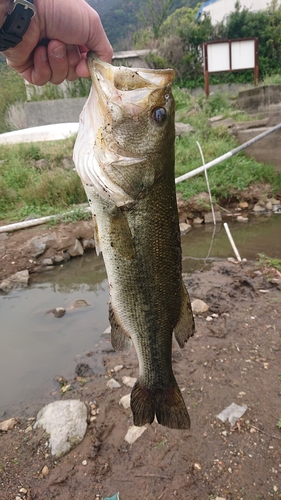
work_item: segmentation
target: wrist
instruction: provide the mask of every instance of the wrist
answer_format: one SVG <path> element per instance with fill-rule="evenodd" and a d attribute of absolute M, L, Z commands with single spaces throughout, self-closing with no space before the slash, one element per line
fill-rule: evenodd
<path fill-rule="evenodd" d="M 13 0 L 3 0 L 0 4 L 0 28 L 2 28 L 8 14 L 12 11 L 13 7 Z"/>
<path fill-rule="evenodd" d="M 5 6 L 6 16 L 2 25 L 0 29 L 0 52 L 5 51 L 16 46 L 20 43 L 30 24 L 32 17 L 36 14 L 36 9 L 33 4 L 33 0 L 13 0 L 12 3 L 5 0 Z"/>

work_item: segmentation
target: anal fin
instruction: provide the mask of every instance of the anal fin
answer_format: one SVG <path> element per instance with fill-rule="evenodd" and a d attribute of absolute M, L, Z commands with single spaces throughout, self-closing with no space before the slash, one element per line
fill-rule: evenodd
<path fill-rule="evenodd" d="M 185 343 L 190 337 L 194 335 L 195 327 L 194 319 L 191 306 L 189 295 L 182 280 L 182 293 L 181 291 L 182 303 L 181 312 L 179 320 L 177 324 L 174 328 L 175 337 L 180 347 L 183 348 Z"/>
<path fill-rule="evenodd" d="M 111 328 L 111 343 L 113 348 L 117 351 L 125 351 L 127 354 L 130 350 L 131 344 L 131 340 L 129 335 L 127 334 L 119 323 L 114 312 L 111 301 L 110 299 L 109 304 L 109 320 Z"/>

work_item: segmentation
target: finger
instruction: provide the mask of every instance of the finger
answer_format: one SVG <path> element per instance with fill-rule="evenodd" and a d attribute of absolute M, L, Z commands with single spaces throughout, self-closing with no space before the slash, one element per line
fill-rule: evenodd
<path fill-rule="evenodd" d="M 52 73 L 48 60 L 47 49 L 43 46 L 38 46 L 34 51 L 32 64 L 30 63 L 29 67 L 23 71 L 20 72 L 21 76 L 27 80 L 30 84 L 41 86 L 46 84 L 50 80 Z"/>
<path fill-rule="evenodd" d="M 98 57 L 103 60 L 110 63 L 113 55 L 113 50 L 104 30 L 99 16 L 96 12 L 92 10 L 91 17 L 92 17 L 90 27 L 90 32 L 88 41 L 86 43 L 87 49 L 94 50 Z"/>
<path fill-rule="evenodd" d="M 49 81 L 54 84 L 59 84 L 63 82 L 66 78 L 68 73 L 68 61 L 67 56 L 66 45 L 58 40 L 51 40 L 48 45 L 47 49 L 48 57 L 49 64 L 52 72 L 52 75 Z"/>
<path fill-rule="evenodd" d="M 68 61 L 68 67 L 67 80 L 72 81 L 76 80 L 78 76 L 76 72 L 76 68 L 79 63 L 81 60 L 81 56 L 79 48 L 75 45 L 66 45 L 66 53 Z"/>

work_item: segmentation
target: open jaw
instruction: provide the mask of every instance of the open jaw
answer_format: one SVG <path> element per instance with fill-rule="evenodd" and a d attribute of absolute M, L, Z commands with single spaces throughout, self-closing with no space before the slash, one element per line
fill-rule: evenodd
<path fill-rule="evenodd" d="M 115 135 L 116 124 L 126 120 L 136 120 L 145 113 L 149 105 L 149 101 L 152 91 L 172 81 L 173 77 L 173 70 L 158 71 L 142 69 L 138 70 L 124 67 L 115 67 L 96 58 L 94 53 L 90 52 L 88 56 L 88 63 L 93 85 L 88 99 L 81 114 L 79 131 L 74 150 L 74 159 L 78 173 L 84 185 L 95 190 L 103 199 L 111 200 L 116 206 L 130 206 L 136 199 L 130 190 L 116 182 L 116 175 L 110 176 L 111 170 L 124 170 L 128 167 L 141 169 L 146 156 L 121 145 Z"/>

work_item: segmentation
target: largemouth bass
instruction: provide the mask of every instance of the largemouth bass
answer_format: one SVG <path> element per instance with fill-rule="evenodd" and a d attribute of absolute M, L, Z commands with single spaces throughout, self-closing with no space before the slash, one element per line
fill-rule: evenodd
<path fill-rule="evenodd" d="M 88 64 L 93 84 L 92 90 L 81 114 L 79 130 L 74 150 L 74 160 L 86 192 L 91 208 L 95 225 L 96 248 L 102 252 L 107 272 L 110 291 L 110 316 L 112 345 L 116 349 L 125 349 L 131 339 L 135 347 L 139 363 L 139 376 L 131 394 L 131 407 L 135 426 L 152 423 L 156 415 L 158 423 L 171 428 L 185 429 L 190 427 L 190 419 L 180 390 L 175 379 L 172 368 L 172 338 L 173 330 L 180 347 L 193 335 L 194 325 L 189 296 L 183 283 L 181 273 L 181 248 L 174 175 L 174 101 L 171 90 L 174 74 L 173 70 L 153 70 L 116 67 L 96 59 L 93 53 L 88 54 Z"/>

